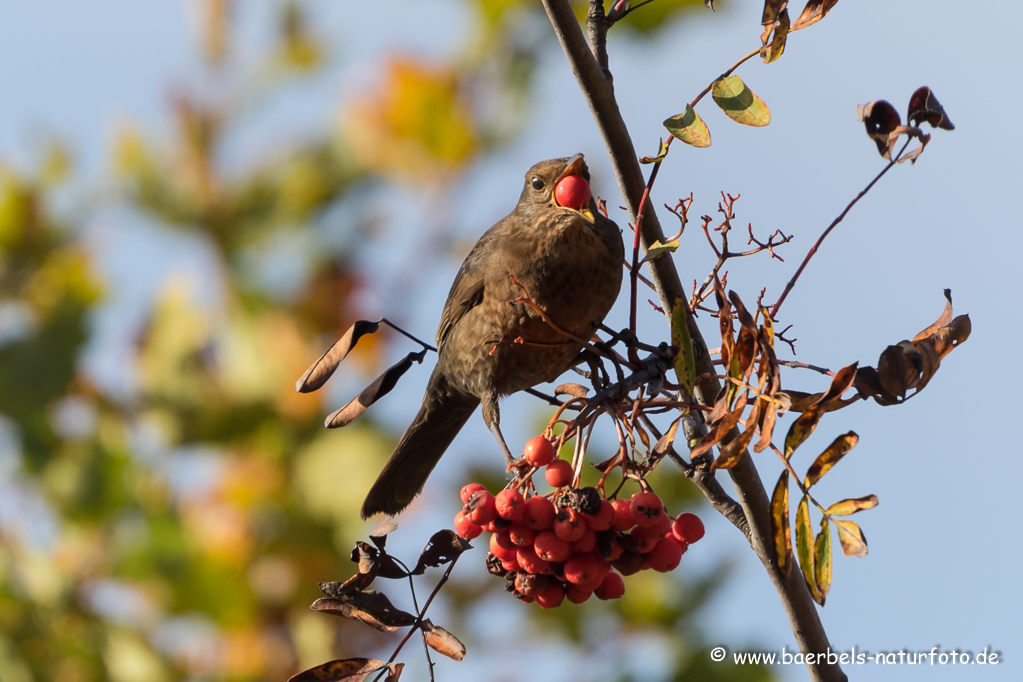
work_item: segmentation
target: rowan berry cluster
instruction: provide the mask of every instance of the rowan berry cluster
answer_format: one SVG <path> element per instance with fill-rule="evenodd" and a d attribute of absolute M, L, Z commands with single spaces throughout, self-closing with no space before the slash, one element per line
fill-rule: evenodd
<path fill-rule="evenodd" d="M 571 489 L 572 468 L 570 462 L 554 458 L 554 448 L 546 438 L 539 436 L 526 443 L 525 460 L 536 467 L 545 467 L 544 477 L 556 490 L 548 496 L 508 488 L 493 496 L 481 483 L 470 483 L 460 490 L 464 508 L 454 517 L 455 531 L 470 541 L 485 531 L 491 533 L 486 561 L 489 572 L 507 579 L 507 589 L 525 603 L 535 602 L 545 609 L 558 606 L 566 599 L 575 604 L 587 601 L 592 594 L 603 600 L 620 598 L 625 590 L 624 577 L 648 568 L 664 573 L 676 568 L 689 545 L 703 537 L 705 527 L 696 515 L 684 512 L 675 519 L 668 515 L 659 496 L 650 491 L 637 492 L 629 499 L 604 499 L 594 487 Z"/>

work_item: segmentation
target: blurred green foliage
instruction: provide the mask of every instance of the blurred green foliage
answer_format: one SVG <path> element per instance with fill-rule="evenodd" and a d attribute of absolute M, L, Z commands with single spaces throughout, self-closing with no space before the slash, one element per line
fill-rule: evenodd
<path fill-rule="evenodd" d="M 341 105 L 336 128 L 315 131 L 258 166 L 230 175 L 216 162 L 223 140 L 244 113 L 179 90 L 169 105 L 177 129 L 172 140 L 156 141 L 138 126 L 121 129 L 111 154 L 118 203 L 170 229 L 199 233 L 218 253 L 224 290 L 221 311 L 212 315 L 186 281 L 171 279 L 154 302 L 128 363 L 136 370 L 137 383 L 129 395 L 108 395 L 79 369 L 79 359 L 92 338 L 91 320 L 104 304 L 105 277 L 84 245 L 85 220 L 54 210 L 53 194 L 71 171 L 71 154 L 55 145 L 33 174 L 0 165 L 0 413 L 2 463 L 0 534 L 0 678 L 5 682 L 45 681 L 278 680 L 330 658 L 366 654 L 389 644 L 376 635 L 308 609 L 317 581 L 347 578 L 349 549 L 366 532 L 356 507 L 394 441 L 367 420 L 336 433 L 323 431 L 320 395 L 296 395 L 292 384 L 306 366 L 363 311 L 357 310 L 359 238 L 329 245 L 314 224 L 332 208 L 345 205 L 371 184 L 416 177 L 440 183 L 517 134 L 515 112 L 527 105 L 538 44 L 513 29 L 537 6 L 514 0 L 469 1 L 480 20 L 456 63 L 438 64 L 411 57 L 393 57 L 375 91 Z M 591 608 L 614 616 L 623 632 L 661 631 L 685 644 L 668 649 L 679 679 L 765 680 L 763 671 L 709 667 L 695 614 L 726 575 L 721 571 L 707 576 L 635 576 L 622 603 L 535 613 L 536 627 L 556 632 L 586 648 L 583 620 Z M 289 2 L 280 10 L 278 43 L 267 56 L 258 87 L 268 94 L 330 61 L 329 36 L 317 35 L 301 6 Z M 246 248 L 298 231 L 315 244 L 302 285 L 285 296 L 257 285 L 244 271 Z M 210 70 L 223 69 L 232 47 L 232 12 L 254 11 L 223 0 L 203 2 L 202 45 Z M 486 593 L 502 589 L 501 581 L 458 582 L 444 591 L 457 630 Z M 678 475 L 665 473 L 655 483 L 674 508 L 696 503 L 697 495 Z M 649 31 L 686 3 L 662 1 L 635 15 L 635 27 Z M 385 355 L 376 337 L 365 340 L 347 361 L 373 373 Z M 505 104 L 484 120 L 474 102 L 482 78 Z"/>

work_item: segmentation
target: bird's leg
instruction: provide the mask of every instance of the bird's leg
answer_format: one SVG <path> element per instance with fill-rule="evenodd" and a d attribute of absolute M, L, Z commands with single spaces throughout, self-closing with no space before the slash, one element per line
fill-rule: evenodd
<path fill-rule="evenodd" d="M 488 425 L 498 443 L 500 449 L 508 467 L 511 468 L 515 461 L 506 443 L 499 426 L 499 422 L 495 420 Z"/>
<path fill-rule="evenodd" d="M 498 400 L 496 395 L 489 395 L 482 401 L 483 415 L 484 420 L 490 430 L 493 434 L 496 440 L 507 465 L 510 469 L 515 461 L 507 445 L 499 426 L 500 416 L 498 404 Z"/>

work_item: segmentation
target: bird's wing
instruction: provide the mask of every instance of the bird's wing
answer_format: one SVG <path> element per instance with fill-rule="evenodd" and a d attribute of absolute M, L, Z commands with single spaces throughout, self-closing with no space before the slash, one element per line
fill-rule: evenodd
<path fill-rule="evenodd" d="M 480 238 L 462 264 L 450 289 L 442 314 L 437 333 L 437 346 L 441 347 L 451 330 L 467 312 L 483 300 L 486 269 L 483 262 L 490 241 L 494 240 L 494 232 L 492 228 Z"/>

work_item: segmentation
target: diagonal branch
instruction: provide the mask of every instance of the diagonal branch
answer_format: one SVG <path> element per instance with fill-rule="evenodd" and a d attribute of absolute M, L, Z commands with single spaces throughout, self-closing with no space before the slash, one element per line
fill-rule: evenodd
<path fill-rule="evenodd" d="M 635 225 L 646 185 L 633 143 L 618 106 L 609 80 L 594 55 L 606 56 L 606 46 L 597 43 L 592 52 L 567 0 L 543 0 L 545 9 L 593 115 L 611 158 L 619 186 Z M 769 497 L 751 458 L 747 455 L 729 472 L 750 528 L 750 542 L 778 592 L 800 649 L 805 653 L 825 653 L 831 650 L 829 641 L 809 592 L 799 572 L 791 571 L 784 577 L 776 568 L 771 532 Z M 689 331 L 694 344 L 697 375 L 705 376 L 694 390 L 694 398 L 702 405 L 712 405 L 719 386 L 707 348 L 694 317 L 689 315 Z M 677 303 L 687 304 L 684 290 L 672 258 L 657 258 L 650 262 L 652 278 L 665 313 L 669 315 Z M 644 207 L 641 239 L 644 247 L 665 237 L 652 203 Z M 812 679 L 822 681 L 847 680 L 838 664 L 817 663 L 808 666 Z M 592 38 L 601 39 L 607 36 L 591 33 Z"/>

